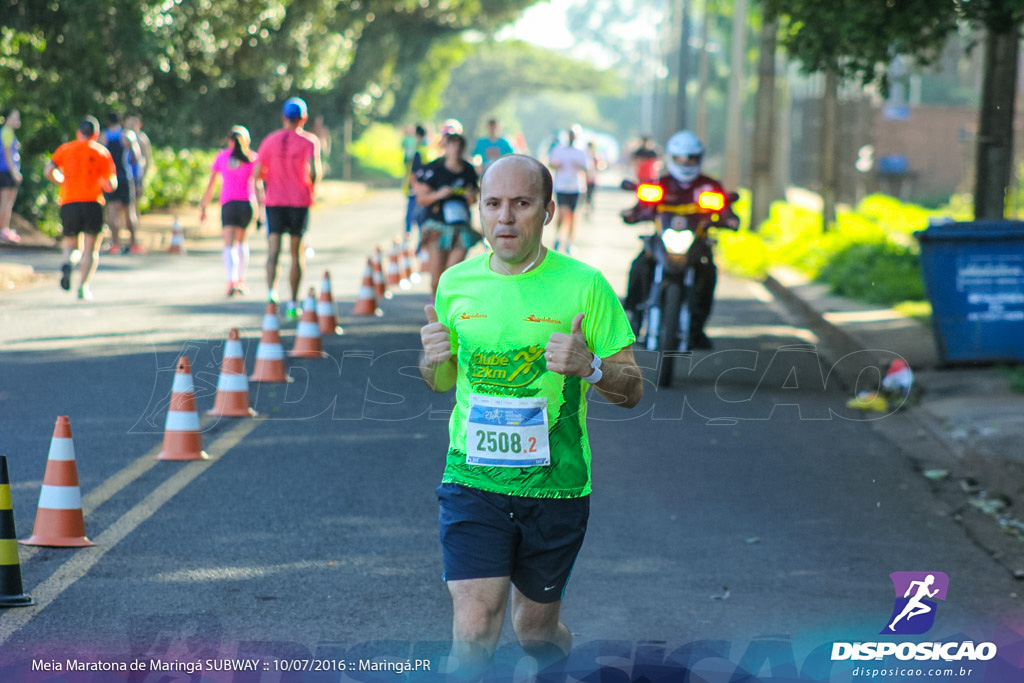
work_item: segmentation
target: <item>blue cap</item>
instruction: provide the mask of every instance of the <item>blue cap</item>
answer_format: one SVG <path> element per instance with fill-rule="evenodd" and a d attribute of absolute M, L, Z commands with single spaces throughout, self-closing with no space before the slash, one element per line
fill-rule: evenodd
<path fill-rule="evenodd" d="M 300 98 L 296 97 L 292 97 L 285 102 L 282 111 L 282 116 L 292 121 L 297 121 L 307 117 L 307 104 Z"/>

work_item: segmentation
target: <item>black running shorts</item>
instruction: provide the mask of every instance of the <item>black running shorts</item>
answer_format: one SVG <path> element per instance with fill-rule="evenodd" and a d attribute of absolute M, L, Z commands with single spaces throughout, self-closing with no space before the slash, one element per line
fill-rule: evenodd
<path fill-rule="evenodd" d="M 238 227 L 244 229 L 248 227 L 252 220 L 254 211 L 252 203 L 248 201 L 237 200 L 225 202 L 221 207 L 221 222 L 223 227 Z"/>
<path fill-rule="evenodd" d="M 76 237 L 82 233 L 93 235 L 97 235 L 102 231 L 104 223 L 104 214 L 102 205 L 98 202 L 71 202 L 60 206 L 60 212 L 63 229 L 62 234 L 66 237 Z"/>
<path fill-rule="evenodd" d="M 309 211 L 308 207 L 267 206 L 266 211 L 269 234 L 289 234 L 295 236 L 302 236 L 307 228 Z"/>

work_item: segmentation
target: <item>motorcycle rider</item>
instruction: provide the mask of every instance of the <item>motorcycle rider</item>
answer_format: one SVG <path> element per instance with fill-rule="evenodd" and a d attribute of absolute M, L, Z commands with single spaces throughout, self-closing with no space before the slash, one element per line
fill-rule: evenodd
<path fill-rule="evenodd" d="M 685 129 L 672 135 L 665 146 L 664 162 L 667 173 L 658 180 L 664 191 L 663 205 L 695 204 L 700 193 L 710 191 L 724 193 L 722 185 L 716 180 L 700 173 L 705 148 L 697 135 Z M 713 345 L 703 329 L 711 313 L 717 277 L 717 270 L 709 251 L 695 265 L 689 341 L 688 349 L 710 349 Z M 635 319 L 640 312 L 636 309 L 648 299 L 656 265 L 654 258 L 645 247 L 633 262 L 630 269 L 624 307 Z M 622 214 L 628 224 L 655 218 L 653 205 L 638 204 Z M 735 230 L 739 225 L 739 220 L 728 204 L 720 214 L 720 225 Z M 697 215 L 684 216 L 691 223 L 700 219 Z"/>

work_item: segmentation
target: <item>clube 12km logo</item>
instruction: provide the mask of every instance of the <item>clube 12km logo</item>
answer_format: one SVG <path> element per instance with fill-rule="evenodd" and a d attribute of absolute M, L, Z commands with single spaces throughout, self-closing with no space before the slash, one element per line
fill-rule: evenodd
<path fill-rule="evenodd" d="M 946 601 L 950 580 L 945 573 L 937 571 L 901 571 L 890 574 L 895 597 L 891 614 L 880 634 L 884 636 L 905 636 L 925 634 L 934 626 L 940 601 Z M 831 657 L 832 661 L 853 660 L 857 661 L 880 660 L 886 657 L 895 657 L 900 660 L 933 661 L 989 661 L 998 654 L 995 644 L 988 642 L 975 643 L 971 641 L 919 642 L 870 641 L 866 642 L 833 642 Z"/>

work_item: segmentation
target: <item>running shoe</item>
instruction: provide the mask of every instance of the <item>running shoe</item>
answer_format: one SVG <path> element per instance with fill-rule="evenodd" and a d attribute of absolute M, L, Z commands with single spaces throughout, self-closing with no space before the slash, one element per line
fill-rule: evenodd
<path fill-rule="evenodd" d="M 21 236 L 13 229 L 8 227 L 6 228 L 0 229 L 0 241 L 12 243 L 17 243 L 21 242 Z"/>
<path fill-rule="evenodd" d="M 233 283 L 229 283 L 227 290 L 227 297 L 231 297 L 235 296 L 238 292 L 236 283 L 231 282 Z"/>
<path fill-rule="evenodd" d="M 120 247 L 120 252 L 118 252 L 122 255 L 127 255 L 131 253 L 131 249 L 128 245 L 124 245 Z"/>
<path fill-rule="evenodd" d="M 268 293 L 267 302 L 277 304 L 278 302 L 278 296 L 276 290 L 270 290 Z"/>
<path fill-rule="evenodd" d="M 110 255 L 117 255 L 121 253 L 121 247 L 117 245 L 111 245 L 107 253 Z"/>
<path fill-rule="evenodd" d="M 291 322 L 300 320 L 301 315 L 301 311 L 295 302 L 288 302 L 286 308 L 286 320 Z"/>
<path fill-rule="evenodd" d="M 77 298 L 80 300 L 93 300 L 93 294 L 88 286 L 80 286 L 77 293 Z"/>
<path fill-rule="evenodd" d="M 60 286 L 63 290 L 68 291 L 70 290 L 70 283 L 72 268 L 70 263 L 64 263 L 61 267 L 61 273 Z"/>
<path fill-rule="evenodd" d="M 147 253 L 145 249 L 136 243 L 129 248 L 129 253 L 136 255 L 143 255 Z"/>
<path fill-rule="evenodd" d="M 244 295 L 248 294 L 249 290 L 247 284 L 244 280 L 240 280 L 233 284 L 237 295 Z"/>

